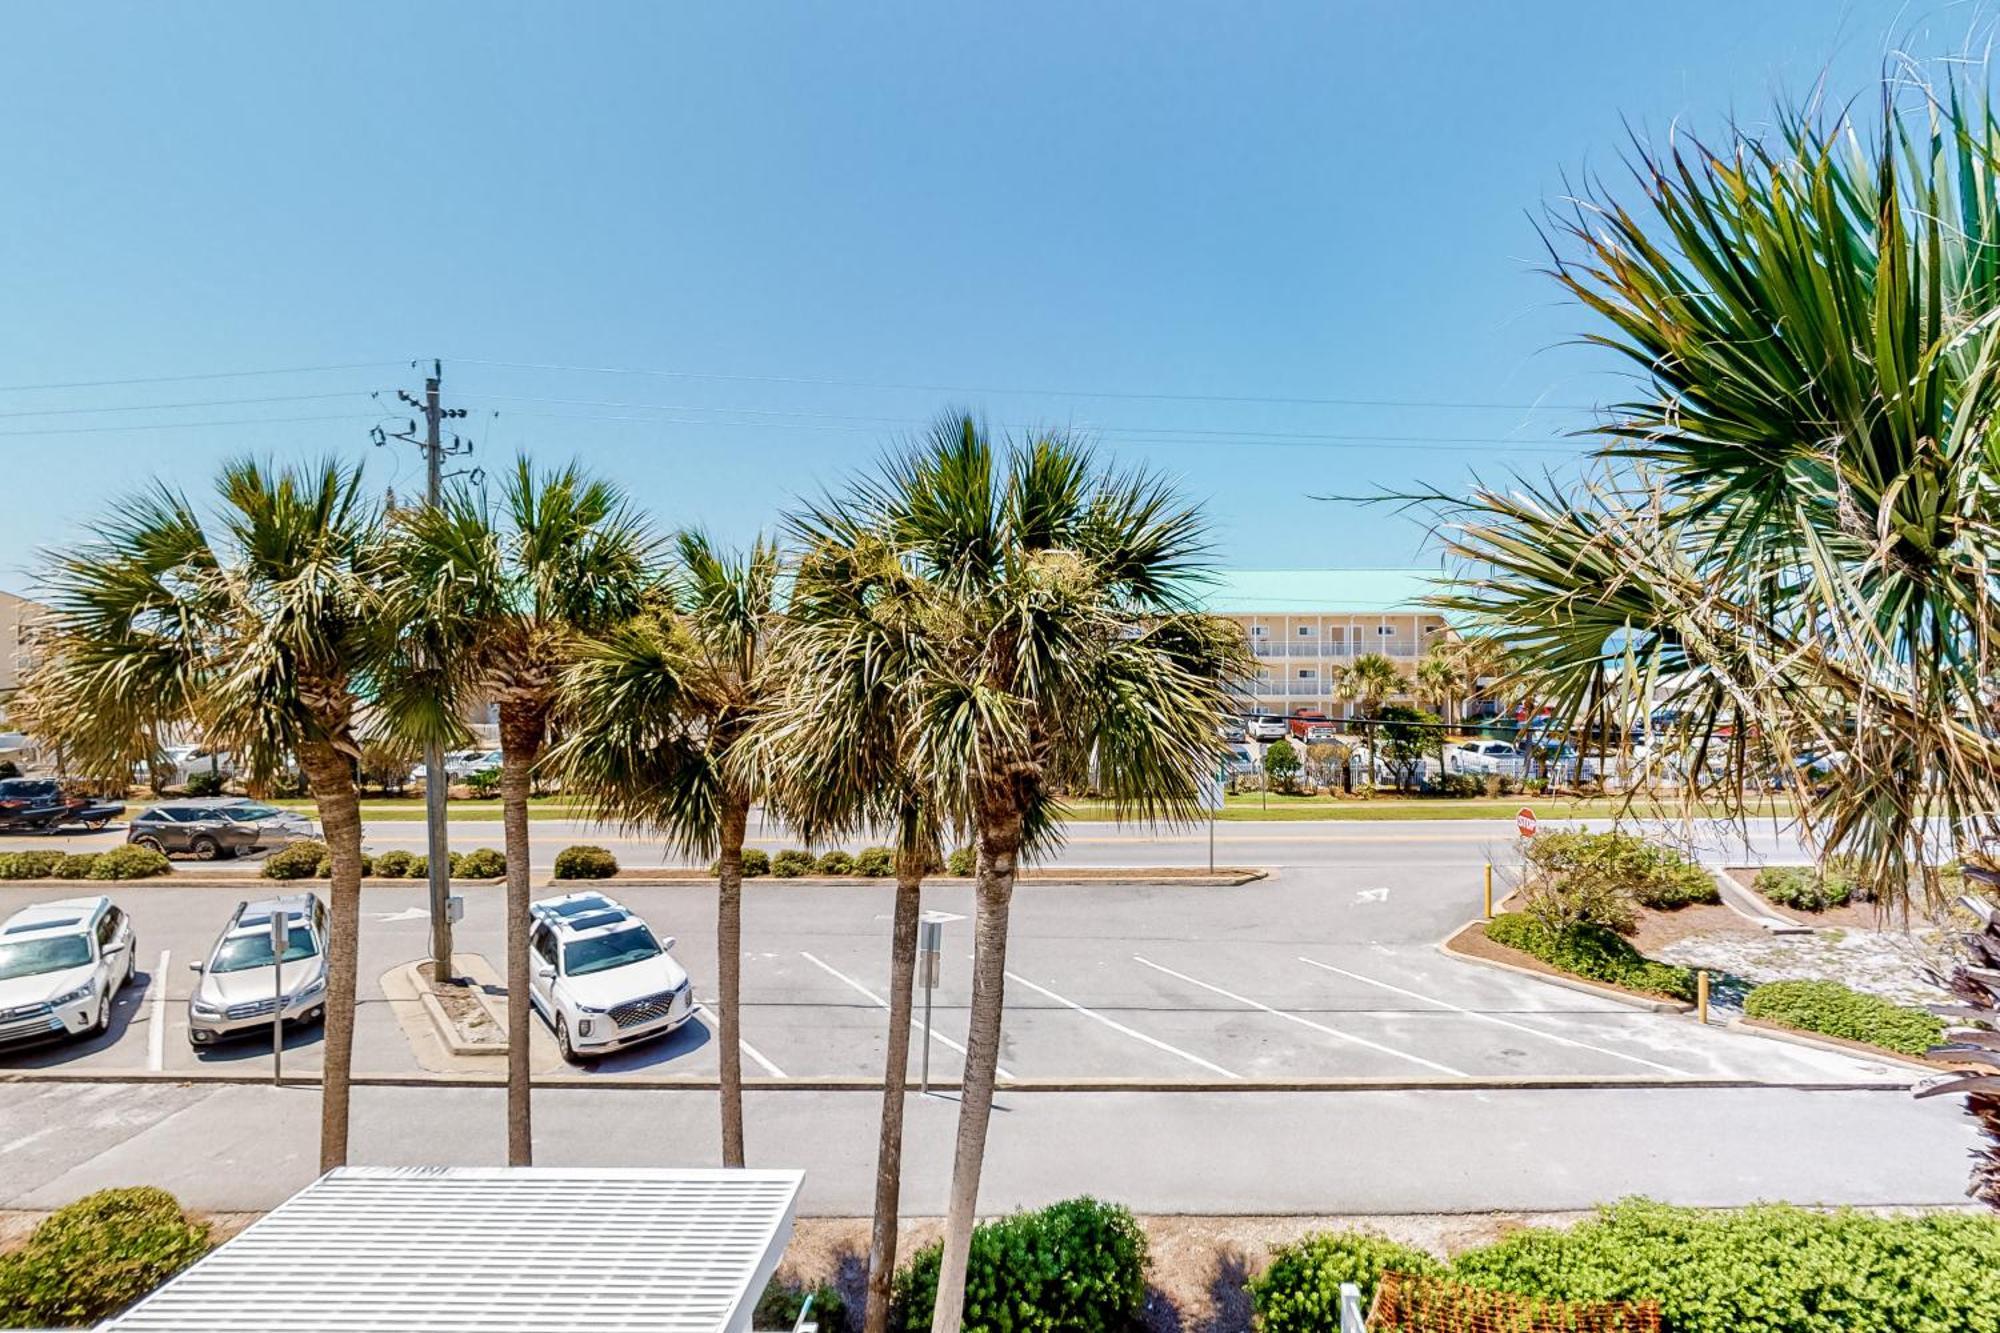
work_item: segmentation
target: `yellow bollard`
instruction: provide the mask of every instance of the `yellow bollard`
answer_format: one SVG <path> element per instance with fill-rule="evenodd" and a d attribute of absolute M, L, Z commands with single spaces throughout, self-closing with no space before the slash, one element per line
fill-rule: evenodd
<path fill-rule="evenodd" d="M 1709 973 L 1706 969 L 1697 971 L 1697 1002 L 1698 1020 L 1705 1025 L 1708 1021 L 1710 982 Z"/>
<path fill-rule="evenodd" d="M 1484 915 L 1489 921 L 1493 916 L 1493 867 L 1489 861 L 1484 868 L 1484 900 L 1485 906 Z"/>

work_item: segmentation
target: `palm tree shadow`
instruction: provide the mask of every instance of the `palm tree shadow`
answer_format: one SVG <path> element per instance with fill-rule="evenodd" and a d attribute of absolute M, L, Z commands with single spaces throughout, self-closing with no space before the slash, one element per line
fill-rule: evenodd
<path fill-rule="evenodd" d="M 1173 1297 L 1156 1286 L 1148 1284 L 1142 1313 L 1134 1326 L 1145 1333 L 1247 1333 L 1252 1327 L 1252 1311 L 1246 1284 L 1250 1275 L 1248 1261 L 1242 1253 L 1232 1247 L 1218 1254 L 1214 1274 L 1210 1281 L 1208 1309 L 1204 1315 L 1193 1315 L 1183 1310 Z"/>

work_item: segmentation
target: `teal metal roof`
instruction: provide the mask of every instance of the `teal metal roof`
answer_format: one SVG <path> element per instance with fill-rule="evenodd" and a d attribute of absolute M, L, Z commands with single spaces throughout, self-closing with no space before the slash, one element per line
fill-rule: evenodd
<path fill-rule="evenodd" d="M 1209 575 L 1201 609 L 1215 614 L 1353 614 L 1430 611 L 1423 599 L 1437 591 L 1441 576 L 1436 569 L 1396 567 L 1271 570 L 1214 570 Z"/>

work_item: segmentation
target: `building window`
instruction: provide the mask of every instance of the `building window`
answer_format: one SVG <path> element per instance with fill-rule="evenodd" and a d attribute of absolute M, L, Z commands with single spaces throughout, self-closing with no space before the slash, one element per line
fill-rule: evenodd
<path fill-rule="evenodd" d="M 1268 632 L 1267 627 L 1260 625 L 1253 625 L 1250 629 L 1250 634 L 1252 638 L 1262 638 L 1267 637 Z"/>
<path fill-rule="evenodd" d="M 1317 669 L 1311 668 L 1303 668 L 1298 670 L 1297 677 L 1300 680 L 1316 680 L 1318 676 Z"/>
<path fill-rule="evenodd" d="M 1297 627 L 1297 634 L 1301 637 L 1312 637 L 1315 633 L 1315 627 L 1302 625 Z"/>
<path fill-rule="evenodd" d="M 1396 632 L 1394 627 L 1384 625 L 1377 627 L 1377 633 L 1381 636 L 1393 636 Z"/>

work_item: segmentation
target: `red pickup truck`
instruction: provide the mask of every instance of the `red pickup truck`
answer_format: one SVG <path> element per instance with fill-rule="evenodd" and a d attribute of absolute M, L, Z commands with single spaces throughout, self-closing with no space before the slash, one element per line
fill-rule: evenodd
<path fill-rule="evenodd" d="M 1316 726 L 1327 727 L 1331 721 L 1322 711 L 1315 709 L 1298 709 L 1289 717 L 1289 729 L 1293 739 L 1304 740 L 1308 738 L 1308 733 Z"/>

